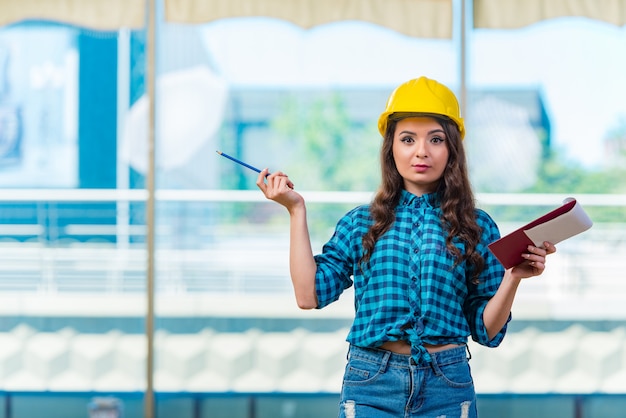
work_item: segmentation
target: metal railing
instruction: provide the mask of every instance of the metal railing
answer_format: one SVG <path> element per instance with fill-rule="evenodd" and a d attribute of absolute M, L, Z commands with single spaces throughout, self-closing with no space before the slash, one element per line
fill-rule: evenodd
<path fill-rule="evenodd" d="M 103 293 L 135 293 L 140 297 L 145 285 L 147 249 L 144 243 L 145 227 L 141 220 L 142 206 L 148 196 L 145 190 L 6 190 L 0 190 L 0 208 L 9 208 L 13 205 L 35 205 L 38 215 L 35 223 L 0 223 L 0 291 L 27 294 L 56 294 L 60 292 Z M 288 220 L 284 209 L 266 199 L 257 191 L 189 190 L 158 190 L 155 195 L 157 204 L 156 288 L 159 293 L 189 293 L 202 292 L 249 295 L 289 293 L 291 288 L 288 272 Z M 621 297 L 626 291 L 623 275 L 626 267 L 626 214 L 623 222 L 596 223 L 592 229 L 559 245 L 558 254 L 551 257 L 549 268 L 542 277 L 525 282 L 520 289 L 516 303 L 522 315 L 531 317 L 551 315 L 606 317 L 626 317 Z M 319 248 L 330 235 L 339 214 L 356 204 L 369 202 L 372 193 L 302 192 L 310 205 L 318 205 L 309 213 L 315 248 Z M 544 212 L 559 205 L 566 196 L 558 194 L 477 194 L 479 205 L 491 207 L 530 207 Z M 585 207 L 604 207 L 626 211 L 626 195 L 580 195 L 576 198 Z M 109 223 L 90 223 L 76 214 L 84 204 L 87 209 L 109 204 Z M 499 222 L 503 234 L 529 220 L 520 219 Z M 64 216 L 63 210 L 72 210 L 72 216 Z"/>

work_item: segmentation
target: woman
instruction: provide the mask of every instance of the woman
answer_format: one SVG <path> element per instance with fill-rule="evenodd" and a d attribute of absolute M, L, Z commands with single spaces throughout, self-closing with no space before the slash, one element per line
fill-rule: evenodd
<path fill-rule="evenodd" d="M 423 77 L 403 83 L 392 93 L 379 120 L 379 131 L 384 138 L 381 150 L 382 183 L 371 204 L 357 207 L 340 219 L 333 235 L 319 255 L 312 255 L 304 198 L 294 190 L 292 181 L 282 172 L 268 174 L 267 168 L 260 173 L 256 183 L 266 197 L 286 207 L 290 215 L 290 271 L 298 306 L 303 309 L 321 308 L 338 299 L 344 289 L 355 285 L 355 318 L 347 338 L 350 348 L 341 394 L 340 417 L 477 417 L 474 387 L 468 362 L 467 340 L 470 335 L 477 343 L 492 347 L 498 346 L 504 337 L 517 287 L 523 278 L 540 275 L 544 270 L 546 255 L 557 251 L 553 245 L 546 242 L 543 248 L 529 247 L 522 263 L 505 271 L 486 246 L 500 237 L 498 227 L 488 214 L 476 208 L 468 176 L 463 140 L 465 130 L 456 97 L 447 87 L 434 80 Z"/>

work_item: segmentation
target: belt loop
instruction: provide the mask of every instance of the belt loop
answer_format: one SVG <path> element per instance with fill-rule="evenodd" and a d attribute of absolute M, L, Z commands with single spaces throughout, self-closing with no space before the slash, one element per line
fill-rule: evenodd
<path fill-rule="evenodd" d="M 464 344 L 466 349 L 467 355 L 467 359 L 468 361 L 471 360 L 472 356 L 471 352 L 467 343 Z"/>
<path fill-rule="evenodd" d="M 436 353 L 433 353 L 429 362 L 429 366 L 430 366 L 435 376 L 439 376 L 443 374 L 442 373 L 439 367 L 439 365 L 437 359 Z"/>
<path fill-rule="evenodd" d="M 386 371 L 392 352 L 388 350 L 380 350 L 383 354 L 380 359 L 380 366 L 379 371 L 380 373 L 384 373 Z"/>

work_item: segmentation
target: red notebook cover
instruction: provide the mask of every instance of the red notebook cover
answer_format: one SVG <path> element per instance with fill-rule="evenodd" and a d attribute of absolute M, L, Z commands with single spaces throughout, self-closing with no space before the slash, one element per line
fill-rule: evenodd
<path fill-rule="evenodd" d="M 503 265 L 507 269 L 519 264 L 524 260 L 522 253 L 526 252 L 529 245 L 535 245 L 532 239 L 524 232 L 552 221 L 573 210 L 577 203 L 573 198 L 559 207 L 497 240 L 492 243 L 488 246 L 491 251 Z M 561 240 L 579 233 L 589 228 L 592 224 L 590 220 L 580 207 L 578 216 L 582 219 L 574 219 L 571 225 L 567 223 L 566 227 L 571 228 L 564 231 L 560 231 Z M 559 241 L 553 240 L 553 245 Z M 547 241 L 551 241 L 551 239 L 546 238 Z"/>

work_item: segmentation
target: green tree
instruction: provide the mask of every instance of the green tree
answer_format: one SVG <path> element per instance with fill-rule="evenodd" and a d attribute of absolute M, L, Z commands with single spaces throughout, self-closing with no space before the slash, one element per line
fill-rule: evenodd
<path fill-rule="evenodd" d="M 559 152 L 551 152 L 545 162 L 540 166 L 539 175 L 536 183 L 531 187 L 524 191 L 528 193 L 622 193 L 626 191 L 626 185 L 623 180 L 626 169 L 618 167 L 607 167 L 599 169 L 594 169 L 582 167 L 578 163 L 562 159 Z"/>
<path fill-rule="evenodd" d="M 553 150 L 548 153 L 548 157 L 540 167 L 537 180 L 533 186 L 528 188 L 520 193 L 551 193 L 564 194 L 574 197 L 580 194 L 620 194 L 626 192 L 626 184 L 623 180 L 626 174 L 626 168 L 611 166 L 598 169 L 586 168 L 577 163 L 561 157 L 566 153 Z M 531 219 L 545 212 L 545 208 L 517 207 L 495 207 L 489 209 L 492 214 L 500 219 Z M 626 215 L 624 208 L 616 207 L 590 207 L 585 209 L 594 221 L 603 222 L 624 222 Z"/>
<path fill-rule="evenodd" d="M 298 179 L 297 188 L 303 190 L 374 191 L 380 181 L 378 155 L 380 140 L 374 125 L 360 123 L 353 121 L 347 111 L 345 103 L 340 93 L 331 92 L 313 97 L 292 96 L 286 102 L 280 116 L 273 121 L 273 130 L 278 134 L 271 142 L 276 151 L 290 153 L 286 161 L 292 161 L 284 167 L 292 179 Z"/>
<path fill-rule="evenodd" d="M 607 154 L 607 165 L 615 167 L 624 166 L 626 165 L 626 115 L 621 115 L 618 119 L 614 127 L 609 130 L 605 138 L 605 150 Z"/>

